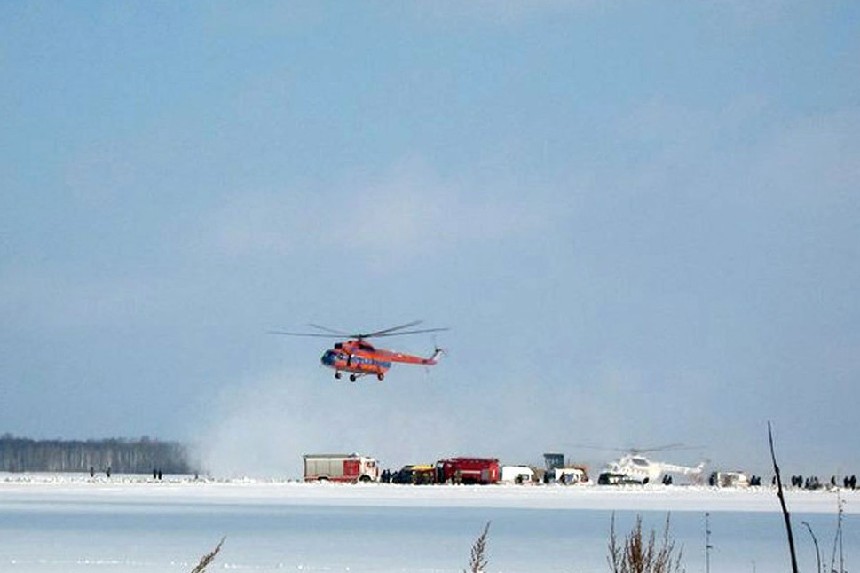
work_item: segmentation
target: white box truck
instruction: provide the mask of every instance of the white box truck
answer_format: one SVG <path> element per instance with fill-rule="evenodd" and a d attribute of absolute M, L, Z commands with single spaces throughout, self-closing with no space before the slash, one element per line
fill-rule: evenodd
<path fill-rule="evenodd" d="M 379 481 L 380 474 L 377 462 L 374 458 L 354 454 L 309 454 L 304 456 L 304 481 L 325 481 L 354 483 L 359 482 L 374 482 Z"/>

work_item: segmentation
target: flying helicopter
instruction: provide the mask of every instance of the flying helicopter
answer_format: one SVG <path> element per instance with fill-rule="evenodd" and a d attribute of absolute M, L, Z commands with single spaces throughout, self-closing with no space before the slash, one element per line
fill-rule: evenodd
<path fill-rule="evenodd" d="M 372 332 L 362 333 L 348 333 L 313 324 L 307 325 L 321 332 L 300 332 L 270 331 L 270 333 L 279 335 L 347 339 L 335 343 L 332 348 L 326 350 L 320 358 L 321 364 L 335 370 L 334 379 L 341 379 L 342 373 L 347 372 L 352 383 L 359 378 L 368 375 L 375 375 L 378 381 L 382 381 L 393 363 L 400 363 L 430 366 L 437 364 L 439 356 L 444 352 L 439 347 L 427 358 L 375 347 L 366 339 L 395 336 L 421 334 L 448 330 L 448 328 L 435 328 L 411 330 L 405 330 L 419 325 L 423 321 L 414 321 L 409 323 Z"/>

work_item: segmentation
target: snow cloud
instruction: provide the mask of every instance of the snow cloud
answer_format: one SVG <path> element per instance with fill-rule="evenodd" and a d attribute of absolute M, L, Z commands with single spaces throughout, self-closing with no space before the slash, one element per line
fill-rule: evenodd
<path fill-rule="evenodd" d="M 436 460 L 436 452 L 456 450 L 462 439 L 454 424 L 447 425 L 439 414 L 441 397 L 438 389 L 419 372 L 398 372 L 398 379 L 380 383 L 367 378 L 355 383 L 334 381 L 328 371 L 310 374 L 282 371 L 250 380 L 222 393 L 203 426 L 207 428 L 199 440 L 205 467 L 216 476 L 260 476 L 300 478 L 302 474 L 302 455 L 310 453 L 358 453 L 377 457 L 385 467 Z M 406 394 L 413 395 L 413 400 L 403 400 Z"/>

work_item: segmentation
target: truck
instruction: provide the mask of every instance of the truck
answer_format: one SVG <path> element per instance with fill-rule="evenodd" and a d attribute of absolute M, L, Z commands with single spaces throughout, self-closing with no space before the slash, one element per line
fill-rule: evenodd
<path fill-rule="evenodd" d="M 354 483 L 359 482 L 378 482 L 380 475 L 378 463 L 374 458 L 353 453 L 351 454 L 312 454 L 304 455 L 304 481 L 323 481 Z"/>
<path fill-rule="evenodd" d="M 470 458 L 461 457 L 439 460 L 436 465 L 437 482 L 442 483 L 490 484 L 499 482 L 501 475 L 499 460 L 494 458 Z"/>
<path fill-rule="evenodd" d="M 519 484 L 530 483 L 534 481 L 534 471 L 531 467 L 522 465 L 514 466 L 505 465 L 501 467 L 500 481 L 508 483 L 514 483 Z"/>

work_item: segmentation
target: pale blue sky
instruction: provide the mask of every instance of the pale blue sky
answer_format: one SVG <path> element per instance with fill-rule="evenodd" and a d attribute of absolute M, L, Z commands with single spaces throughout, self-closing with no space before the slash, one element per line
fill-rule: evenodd
<path fill-rule="evenodd" d="M 786 464 L 801 471 L 860 473 L 855 424 L 860 363 L 860 4 L 828 1 L 614 2 L 549 0 L 540 2 L 289 3 L 17 2 L 0 5 L 0 431 L 36 437 L 150 436 L 199 442 L 217 471 L 292 472 L 302 453 L 330 449 L 366 451 L 394 466 L 462 453 L 537 464 L 543 451 L 560 450 L 595 464 L 609 457 L 577 444 L 623 447 L 682 442 L 702 448 L 672 459 L 765 471 L 767 420 L 773 420 Z M 319 323 L 341 329 L 373 330 L 419 318 L 451 332 L 385 342 L 392 347 L 423 354 L 437 342 L 451 352 L 435 370 L 397 367 L 384 383 L 342 384 L 317 365 L 326 341 L 273 337 L 265 331 Z"/>

